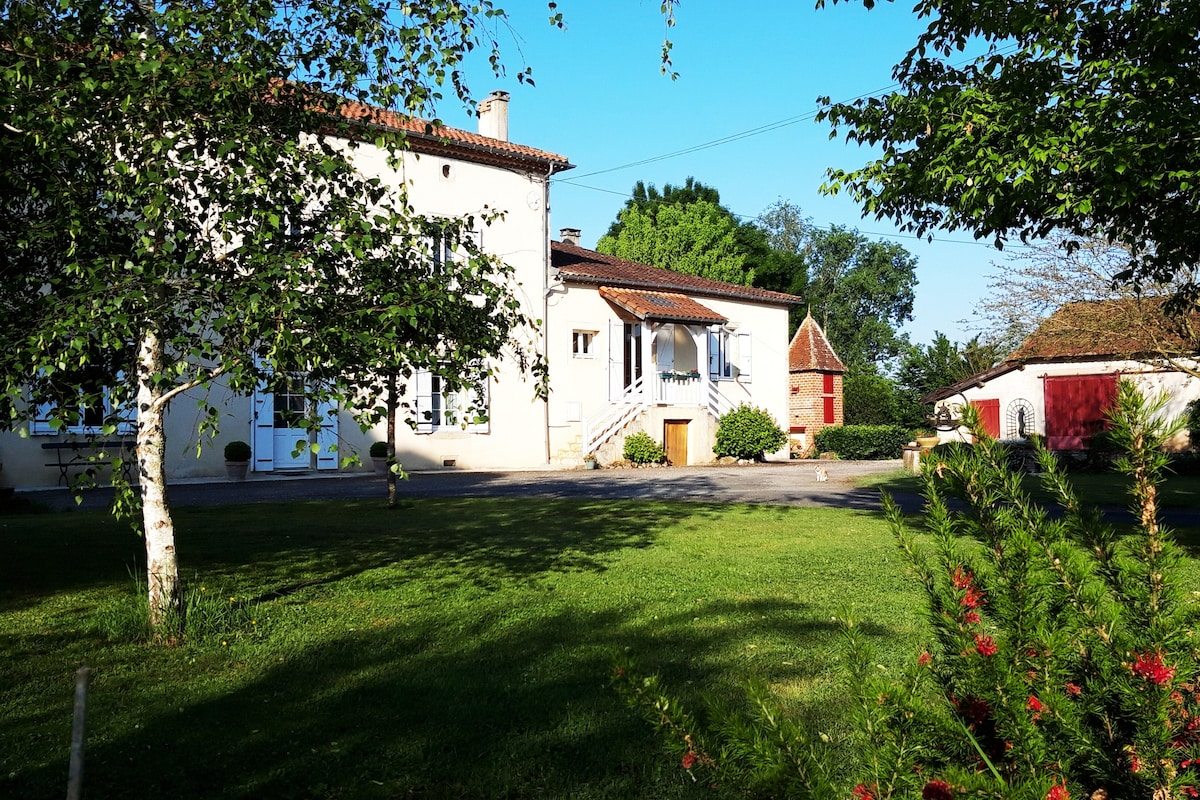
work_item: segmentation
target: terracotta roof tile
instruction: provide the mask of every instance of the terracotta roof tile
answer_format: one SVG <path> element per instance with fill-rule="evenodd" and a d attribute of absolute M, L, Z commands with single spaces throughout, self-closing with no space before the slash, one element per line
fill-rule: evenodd
<path fill-rule="evenodd" d="M 679 292 L 696 295 L 744 300 L 779 305 L 790 305 L 802 302 L 801 298 L 793 295 L 718 281 L 649 266 L 603 254 L 573 245 L 555 241 L 551 243 L 553 265 L 564 280 L 582 283 Z"/>
<path fill-rule="evenodd" d="M 487 162 L 497 159 L 511 159 L 543 163 L 553 172 L 574 168 L 566 157 L 550 152 L 449 127 L 435 126 L 425 120 L 406 117 L 396 112 L 380 109 L 354 102 L 347 102 L 341 107 L 348 118 L 361 121 L 367 125 L 377 125 L 411 134 L 410 142 L 414 150 L 432 152 L 448 147 L 456 147 L 477 156 L 476 160 Z"/>
<path fill-rule="evenodd" d="M 1071 303 L 1060 307 L 1005 360 L 1017 362 L 1093 358 L 1127 358 L 1157 354 L 1178 355 L 1196 353 L 1196 344 L 1187 342 L 1176 324 L 1164 314 L 1162 296 Z"/>
<path fill-rule="evenodd" d="M 1163 311 L 1163 296 L 1069 303 L 1056 310 L 1003 362 L 953 385 L 938 389 L 919 399 L 923 403 L 937 402 L 1031 363 L 1096 360 L 1133 360 L 1166 356 L 1192 355 L 1200 351 L 1195 340 L 1189 346 L 1188 338 Z M 1193 325 L 1200 330 L 1200 318 L 1194 318 Z"/>
<path fill-rule="evenodd" d="M 844 373 L 847 369 L 833 349 L 820 326 L 808 314 L 797 330 L 789 346 L 789 372 L 802 372 L 815 371 L 835 373 Z"/>
<path fill-rule="evenodd" d="M 644 320 L 648 319 L 664 321 L 710 323 L 726 323 L 728 319 L 683 294 L 664 292 L 658 292 L 603 286 L 599 290 L 600 296 L 632 314 L 639 319 Z"/>

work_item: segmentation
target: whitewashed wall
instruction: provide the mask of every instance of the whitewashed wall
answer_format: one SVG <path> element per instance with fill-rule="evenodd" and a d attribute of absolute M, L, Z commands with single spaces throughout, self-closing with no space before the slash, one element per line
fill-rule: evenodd
<path fill-rule="evenodd" d="M 973 386 L 954 396 L 939 402 L 936 407 L 949 407 L 954 414 L 962 404 L 972 401 L 991 399 L 999 399 L 1001 438 L 1007 438 L 1006 423 L 1007 409 L 1017 400 L 1026 400 L 1034 410 L 1033 431 L 1045 435 L 1045 411 L 1044 378 L 1085 375 L 1116 374 L 1135 382 L 1145 395 L 1152 396 L 1165 390 L 1170 397 L 1163 413 L 1170 417 L 1178 417 L 1184 413 L 1189 402 L 1200 397 L 1200 380 L 1183 372 L 1173 371 L 1135 361 L 1086 361 L 1030 364 L 999 375 L 982 386 Z M 938 432 L 943 441 L 969 438 L 964 429 Z"/>

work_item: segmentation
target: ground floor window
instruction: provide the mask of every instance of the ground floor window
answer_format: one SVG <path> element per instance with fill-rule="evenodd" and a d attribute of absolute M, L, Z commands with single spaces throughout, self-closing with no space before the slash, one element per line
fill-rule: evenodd
<path fill-rule="evenodd" d="M 419 370 L 414 377 L 416 388 L 416 426 L 418 431 L 428 433 L 439 430 L 456 429 L 474 433 L 488 433 L 490 429 L 489 395 L 486 377 L 479 392 L 471 388 L 454 388 L 451 381 L 431 370 Z"/>

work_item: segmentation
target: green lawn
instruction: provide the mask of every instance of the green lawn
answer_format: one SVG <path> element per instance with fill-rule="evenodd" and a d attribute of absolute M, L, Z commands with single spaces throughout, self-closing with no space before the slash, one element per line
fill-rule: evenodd
<path fill-rule="evenodd" d="M 534 500 L 427 500 L 393 513 L 366 502 L 188 509 L 177 513 L 180 557 L 191 595 L 231 610 L 224 626 L 175 648 L 113 640 L 102 633 L 137 602 L 133 586 L 142 540 L 103 514 L 77 513 L 0 517 L 0 719 L 0 797 L 61 797 L 66 782 L 73 672 L 84 663 L 95 669 L 90 698 L 86 794 L 91 797 L 507 797 L 685 797 L 700 791 L 609 687 L 610 663 L 624 651 L 687 697 L 706 690 L 726 696 L 751 676 L 767 682 L 790 711 L 823 717 L 841 695 L 839 637 L 833 616 L 848 605 L 871 624 L 885 664 L 908 656 L 921 640 L 920 599 L 905 575 L 886 526 L 876 515 L 820 509 Z"/>
<path fill-rule="evenodd" d="M 727 698 L 750 677 L 766 682 L 789 713 L 806 715 L 822 730 L 835 725 L 845 700 L 836 614 L 850 606 L 873 635 L 882 667 L 911 658 L 922 640 L 921 598 L 906 574 L 885 523 L 875 514 L 824 509 L 544 500 L 425 500 L 393 513 L 366 502 L 190 509 L 177 512 L 180 554 L 191 597 L 218 613 L 208 632 L 176 647 L 153 646 L 107 635 L 121 619 L 136 618 L 133 582 L 142 543 L 128 528 L 100 513 L 0 516 L 0 798 L 61 798 L 66 782 L 73 674 L 84 663 L 95 669 L 90 700 L 86 797 L 409 798 L 658 798 L 712 795 L 685 775 L 638 716 L 623 706 L 608 684 L 612 660 L 625 652 L 687 698 L 706 691 Z"/>

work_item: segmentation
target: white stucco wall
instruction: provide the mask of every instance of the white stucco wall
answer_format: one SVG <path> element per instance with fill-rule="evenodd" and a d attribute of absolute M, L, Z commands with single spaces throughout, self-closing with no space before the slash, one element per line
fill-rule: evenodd
<path fill-rule="evenodd" d="M 592 286 L 554 283 L 549 291 L 547 352 L 552 386 L 549 408 L 550 447 L 552 458 L 565 465 L 579 460 L 584 419 L 594 419 L 609 407 L 610 380 L 609 371 L 610 321 L 619 319 L 618 313 Z M 698 296 L 696 300 L 729 320 L 729 327 L 751 336 L 752 364 L 750 379 L 718 380 L 719 389 L 733 407 L 743 402 L 766 409 L 782 428 L 787 425 L 788 370 L 788 324 L 786 307 Z M 666 420 L 688 420 L 688 462 L 694 464 L 711 462 L 716 425 L 705 407 L 698 404 L 678 405 L 659 404 L 628 428 L 628 432 L 644 430 L 662 445 Z M 572 353 L 572 331 L 589 331 L 595 334 L 592 357 L 579 357 Z M 705 339 L 701 337 L 696 359 L 703 380 L 707 380 L 708 368 Z M 620 436 L 601 450 L 601 462 L 620 458 Z M 643 374 L 647 379 L 657 374 L 656 364 L 646 357 L 643 362 Z M 786 448 L 773 456 L 786 459 Z"/>
<path fill-rule="evenodd" d="M 545 317 L 544 292 L 548 259 L 548 184 L 545 172 L 531 172 L 432 155 L 404 154 L 397 169 L 390 168 L 383 153 L 369 144 L 356 149 L 353 156 L 362 173 L 379 176 L 396 187 L 406 186 L 410 204 L 418 214 L 433 216 L 476 216 L 483 248 L 515 269 L 512 288 L 526 316 L 536 321 Z M 535 398 L 535 385 L 528 375 L 522 374 L 514 360 L 500 360 L 489 388 L 491 421 L 487 433 L 468 433 L 457 429 L 420 434 L 402 425 L 397 443 L 400 462 L 408 469 L 441 468 L 444 462 L 453 461 L 456 468 L 536 467 L 547 464 L 546 404 Z M 221 432 L 213 443 L 197 452 L 200 390 L 173 399 L 167 418 L 167 479 L 223 477 L 223 443 L 236 439 L 253 443 L 251 398 L 234 396 L 220 386 L 204 391 L 206 401 L 221 408 Z M 60 471 L 45 464 L 56 460 L 55 454 L 41 449 L 41 444 L 72 438 L 68 436 L 20 435 L 15 432 L 0 435 L 0 486 L 35 487 L 55 485 Z M 385 438 L 383 425 L 364 434 L 355 419 L 344 413 L 339 416 L 339 455 L 358 453 L 366 463 L 358 469 L 371 469 L 367 453 L 371 441 Z M 542 350 L 541 330 L 531 329 L 520 334 L 538 351 Z M 499 215 L 489 226 L 482 219 Z"/>

